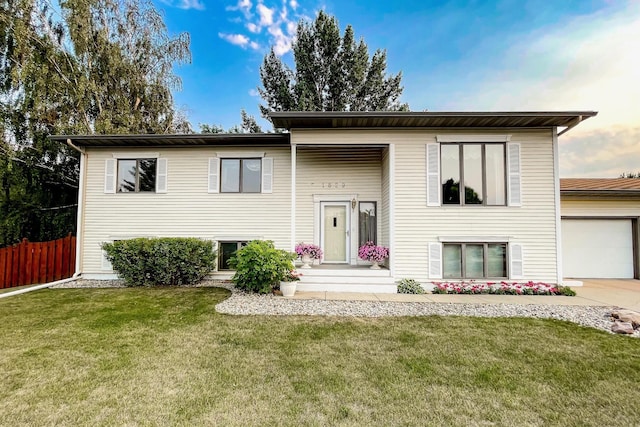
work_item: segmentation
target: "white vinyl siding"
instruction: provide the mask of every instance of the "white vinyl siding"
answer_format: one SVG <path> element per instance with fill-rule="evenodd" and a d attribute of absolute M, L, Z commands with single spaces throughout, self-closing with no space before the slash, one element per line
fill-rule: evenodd
<path fill-rule="evenodd" d="M 250 193 L 231 194 L 227 193 L 208 194 L 209 159 L 225 153 L 227 148 L 181 147 L 159 149 L 159 158 L 166 158 L 169 164 L 168 173 L 169 190 L 166 194 L 148 193 L 122 194 L 104 194 L 106 160 L 112 160 L 114 149 L 87 148 L 87 159 L 86 194 L 84 210 L 84 232 L 82 237 L 83 261 L 80 267 L 83 273 L 94 274 L 103 273 L 100 243 L 109 240 L 109 236 L 122 235 L 184 236 L 218 240 L 222 237 L 231 236 L 240 240 L 246 237 L 271 239 L 279 248 L 288 249 L 290 245 L 290 150 L 286 147 L 278 148 L 266 147 L 262 150 L 273 160 L 273 194 Z M 238 152 L 238 147 L 230 147 L 228 151 Z M 125 152 L 124 148 L 118 147 L 117 152 Z"/>
<path fill-rule="evenodd" d="M 395 278 L 411 278 L 425 282 L 429 282 L 429 243 L 438 241 L 440 236 L 458 236 L 479 237 L 504 236 L 509 237 L 509 244 L 514 243 L 522 245 L 524 257 L 523 266 L 524 279 L 554 283 L 557 279 L 552 130 L 533 130 L 503 129 L 504 134 L 511 134 L 510 142 L 520 145 L 520 185 L 523 205 L 515 209 L 511 206 L 451 206 L 427 207 L 426 168 L 425 144 L 436 143 L 436 135 L 476 134 L 481 135 L 490 134 L 495 135 L 497 131 L 443 130 L 384 130 L 292 130 L 292 143 L 303 144 L 351 145 L 395 144 Z M 304 221 L 312 222 L 311 211 L 298 212 L 298 229 Z M 310 190 L 298 198 L 298 210 L 303 202 L 309 198 Z M 307 177 L 298 179 L 299 190 L 304 181 L 318 182 Z M 306 165 L 298 165 L 299 175 L 304 169 Z M 311 232 L 297 236 L 308 238 Z M 328 175 L 332 166 L 325 165 Z"/>

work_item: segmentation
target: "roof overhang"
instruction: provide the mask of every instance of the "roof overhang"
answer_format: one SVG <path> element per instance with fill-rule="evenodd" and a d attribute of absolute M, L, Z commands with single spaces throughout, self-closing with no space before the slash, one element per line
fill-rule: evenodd
<path fill-rule="evenodd" d="M 569 198 L 640 198 L 640 179 L 632 178 L 564 178 L 560 180 L 560 192 L 562 197 Z"/>
<path fill-rule="evenodd" d="M 76 146 L 85 147 L 147 147 L 178 146 L 290 146 L 290 135 L 286 133 L 258 133 L 256 134 L 179 134 L 161 135 L 157 134 L 139 135 L 54 135 L 49 137 L 52 141 L 70 142 Z"/>
<path fill-rule="evenodd" d="M 597 115 L 596 111 L 530 112 L 397 112 L 393 111 L 373 112 L 311 112 L 290 111 L 286 112 L 271 112 L 269 115 L 276 128 L 295 129 L 354 128 L 543 128 L 564 127 L 563 133 L 586 119 Z"/>

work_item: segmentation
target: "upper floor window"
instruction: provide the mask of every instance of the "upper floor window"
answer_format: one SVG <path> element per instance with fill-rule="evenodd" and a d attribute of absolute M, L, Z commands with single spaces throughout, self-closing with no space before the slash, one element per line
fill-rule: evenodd
<path fill-rule="evenodd" d="M 157 164 L 157 158 L 147 158 L 143 159 L 118 159 L 117 164 L 117 192 L 156 192 L 156 186 Z"/>
<path fill-rule="evenodd" d="M 257 158 L 245 158 L 239 159 L 223 158 L 221 161 L 221 192 L 236 193 L 261 193 L 262 164 L 262 159 Z"/>
<path fill-rule="evenodd" d="M 475 205 L 483 205 L 502 206 L 506 205 L 506 184 L 505 143 L 448 143 L 441 145 L 441 170 L 442 204 Z"/>

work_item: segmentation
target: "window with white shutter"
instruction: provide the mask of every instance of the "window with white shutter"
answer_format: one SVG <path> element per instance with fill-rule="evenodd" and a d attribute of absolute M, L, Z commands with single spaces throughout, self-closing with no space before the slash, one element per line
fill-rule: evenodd
<path fill-rule="evenodd" d="M 442 279 L 442 243 L 429 243 L 429 279 Z"/>
<path fill-rule="evenodd" d="M 427 206 L 440 206 L 440 152 L 438 143 L 431 143 L 426 145 L 426 160 L 427 192 Z"/>
<path fill-rule="evenodd" d="M 520 149 L 520 143 L 507 143 L 507 155 L 508 159 L 507 163 L 508 169 L 508 183 L 507 187 L 508 191 L 508 206 L 522 206 L 521 193 L 521 172 Z"/>
<path fill-rule="evenodd" d="M 105 162 L 104 193 L 116 193 L 116 159 L 106 159 Z"/>
<path fill-rule="evenodd" d="M 213 158 L 209 158 L 208 181 L 208 193 L 219 193 L 219 172 L 220 166 L 219 168 L 220 159 L 216 157 Z"/>
<path fill-rule="evenodd" d="M 511 243 L 513 244 L 509 244 L 510 252 L 510 279 L 520 279 L 524 278 L 523 253 L 523 249 L 521 244 L 515 244 Z"/>
<path fill-rule="evenodd" d="M 265 157 L 262 160 L 262 193 L 273 193 L 273 158 Z"/>
<path fill-rule="evenodd" d="M 168 166 L 166 158 L 158 158 L 157 161 L 156 186 L 156 193 L 167 193 L 167 188 Z"/>

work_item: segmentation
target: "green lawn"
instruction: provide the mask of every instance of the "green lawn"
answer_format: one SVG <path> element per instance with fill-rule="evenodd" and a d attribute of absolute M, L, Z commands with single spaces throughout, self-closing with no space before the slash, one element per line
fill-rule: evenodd
<path fill-rule="evenodd" d="M 216 288 L 43 290 L 0 300 L 0 425 L 490 425 L 640 425 L 640 340 L 613 335 L 563 322 L 531 319 L 494 319 L 447 317 L 364 319 L 309 317 L 239 317 L 216 314 L 214 305 L 228 296 L 228 291 Z"/>

